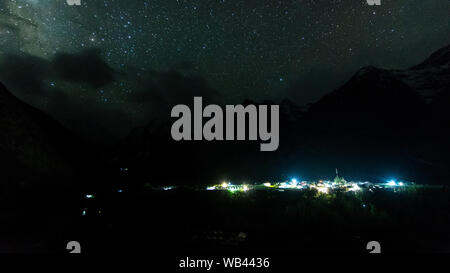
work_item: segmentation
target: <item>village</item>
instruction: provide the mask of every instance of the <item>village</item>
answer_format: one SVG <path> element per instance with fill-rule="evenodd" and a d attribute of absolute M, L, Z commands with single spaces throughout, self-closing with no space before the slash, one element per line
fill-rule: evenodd
<path fill-rule="evenodd" d="M 275 182 L 267 182 L 256 184 L 233 184 L 235 183 L 225 181 L 218 185 L 207 186 L 205 190 L 224 190 L 232 192 L 246 192 L 252 190 L 275 190 L 280 191 L 313 189 L 317 190 L 317 192 L 326 194 L 334 191 L 357 192 L 365 189 L 371 191 L 378 189 L 389 188 L 396 189 L 412 185 L 415 183 L 392 180 L 387 181 L 384 183 L 374 183 L 367 181 L 362 182 L 360 181 L 347 181 L 343 178 L 337 175 L 335 179 L 331 181 L 329 180 L 307 181 L 299 181 L 295 178 L 293 178 L 289 181 Z"/>

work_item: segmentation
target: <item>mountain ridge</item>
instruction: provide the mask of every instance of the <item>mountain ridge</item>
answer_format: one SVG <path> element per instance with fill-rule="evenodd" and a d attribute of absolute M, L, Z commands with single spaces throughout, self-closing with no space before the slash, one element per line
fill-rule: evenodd
<path fill-rule="evenodd" d="M 174 163 L 171 167 L 178 167 L 186 161 L 189 167 L 182 168 L 184 176 L 189 176 L 189 169 L 203 167 L 202 172 L 213 171 L 208 178 L 214 179 L 214 175 L 234 177 L 233 173 L 238 173 L 236 177 L 252 176 L 260 178 L 286 175 L 299 170 L 306 175 L 313 176 L 339 166 L 355 177 L 366 173 L 372 179 L 381 172 L 389 172 L 389 168 L 401 173 L 407 177 L 414 178 L 413 170 L 421 169 L 425 178 L 429 169 L 424 164 L 441 166 L 443 162 L 436 160 L 435 152 L 425 156 L 417 149 L 422 141 L 433 141 L 429 137 L 421 139 L 421 132 L 431 117 L 429 104 L 443 89 L 448 79 L 447 67 L 436 56 L 447 56 L 447 47 L 433 54 L 420 65 L 404 70 L 391 70 L 368 66 L 359 70 L 344 84 L 313 103 L 305 113 L 295 103 L 284 99 L 280 105 L 280 147 L 278 151 L 270 153 L 259 153 L 252 143 L 210 143 L 206 142 L 188 143 L 176 143 L 170 140 L 170 123 L 156 129 L 154 122 L 146 132 L 158 132 L 140 140 L 153 139 L 148 143 L 136 148 L 130 141 L 121 141 L 121 151 L 137 150 L 142 154 L 141 148 L 145 146 L 147 158 L 141 158 L 142 175 L 150 177 L 159 171 L 151 166 L 159 157 L 163 158 L 170 154 L 166 163 L 170 165 L 172 157 Z M 136 164 L 121 155 L 117 149 L 116 162 L 122 166 Z M 425 86 L 434 91 L 431 96 L 424 93 Z M 364 162 L 359 159 L 362 152 L 368 159 Z M 245 100 L 243 104 L 260 104 L 249 100 Z M 164 179 L 164 175 L 156 175 L 154 179 Z M 362 169 L 352 174 L 352 164 L 354 169 Z M 411 75 L 415 76 L 416 81 L 412 84 Z M 206 155 L 207 160 L 198 155 Z M 184 158 L 179 163 L 176 159 Z M 392 163 L 399 166 L 392 168 Z M 430 65 L 437 63 L 433 69 Z M 415 135 L 418 140 L 412 141 Z"/>

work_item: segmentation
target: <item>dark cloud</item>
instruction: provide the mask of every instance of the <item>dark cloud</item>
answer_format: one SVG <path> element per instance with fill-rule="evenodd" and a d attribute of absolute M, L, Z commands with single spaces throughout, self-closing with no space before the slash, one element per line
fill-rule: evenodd
<path fill-rule="evenodd" d="M 18 97 L 34 106 L 44 110 L 74 130 L 80 130 L 82 134 L 94 132 L 94 129 L 103 127 L 102 131 L 109 131 L 114 135 L 125 135 L 133 126 L 145 124 L 154 118 L 169 118 L 172 107 L 178 104 L 192 105 L 194 96 L 202 96 L 205 104 L 219 103 L 219 95 L 204 78 L 199 76 L 192 71 L 192 65 L 185 63 L 173 69 L 165 71 L 143 71 L 139 69 L 128 69 L 126 74 L 115 71 L 102 59 L 100 49 L 89 49 L 73 54 L 58 54 L 53 58 L 47 59 L 28 54 L 2 54 L 0 61 L 0 80 Z M 124 94 L 121 100 L 115 99 L 121 88 L 123 82 L 130 83 L 130 93 Z"/>
<path fill-rule="evenodd" d="M 218 94 L 205 79 L 193 73 L 188 64 L 184 64 L 174 69 L 166 71 L 153 71 L 127 70 L 127 75 L 115 71 L 102 59 L 100 49 L 89 49 L 73 54 L 58 54 L 49 60 L 29 54 L 3 54 L 0 60 L 0 80 L 17 96 L 26 102 L 30 102 L 36 107 L 43 109 L 72 129 L 77 130 L 82 134 L 95 134 L 95 129 L 106 131 L 110 131 L 110 135 L 124 135 L 134 126 L 147 123 L 154 118 L 170 118 L 170 109 L 177 104 L 192 104 L 194 95 L 203 97 L 205 103 L 217 103 Z M 132 92 L 123 99 L 119 104 L 107 103 L 101 98 L 102 94 L 107 98 L 114 98 L 111 94 L 119 92 L 114 85 L 118 88 L 122 82 L 132 83 Z M 111 88 L 104 88 L 100 94 L 99 89 L 111 83 Z"/>
<path fill-rule="evenodd" d="M 88 49 L 74 54 L 62 53 L 56 55 L 52 62 L 53 67 L 60 78 L 67 81 L 72 82 L 87 83 L 96 88 L 104 86 L 114 81 L 115 79 L 115 71 L 105 62 L 101 56 L 101 50 L 97 49 Z"/>
<path fill-rule="evenodd" d="M 6 83 L 25 93 L 42 91 L 41 87 L 43 80 L 51 78 L 55 80 L 61 80 L 76 83 L 86 83 L 95 88 L 102 87 L 114 81 L 114 71 L 102 58 L 98 49 L 89 49 L 78 53 L 72 54 L 65 53 L 56 55 L 51 61 L 35 56 L 28 54 L 3 54 L 0 63 L 0 79 Z"/>
<path fill-rule="evenodd" d="M 92 85 L 92 87 L 103 86 L 114 81 L 113 72 L 101 58 L 99 50 L 89 50 L 74 54 L 60 54 L 50 61 L 43 58 L 24 53 L 20 54 L 2 54 L 0 60 L 0 81 L 6 85 L 18 98 L 48 112 L 73 130 L 80 129 L 85 131 L 80 134 L 97 134 L 96 129 L 108 131 L 102 127 L 117 129 L 111 134 L 124 134 L 124 127 L 120 124 L 130 124 L 130 117 L 119 109 L 110 107 L 95 100 L 95 89 L 83 89 L 76 83 Z M 94 95 L 85 98 L 82 90 L 89 91 Z M 102 136 L 107 134 L 101 132 Z"/>
<path fill-rule="evenodd" d="M 43 81 L 53 75 L 51 64 L 44 59 L 27 54 L 18 55 L 12 54 L 3 54 L 0 63 L 0 80 L 11 88 L 17 90 L 26 95 L 44 95 L 45 91 L 42 86 Z"/>
<path fill-rule="evenodd" d="M 178 104 L 185 104 L 189 105 L 193 103 L 193 96 L 201 96 L 206 103 L 216 103 L 218 94 L 217 91 L 212 88 L 205 79 L 198 76 L 188 75 L 172 70 L 170 71 L 159 72 L 153 71 L 148 73 L 145 77 L 139 91 L 133 96 L 132 101 L 141 105 L 147 110 L 160 115 L 166 115 L 169 109 Z"/>

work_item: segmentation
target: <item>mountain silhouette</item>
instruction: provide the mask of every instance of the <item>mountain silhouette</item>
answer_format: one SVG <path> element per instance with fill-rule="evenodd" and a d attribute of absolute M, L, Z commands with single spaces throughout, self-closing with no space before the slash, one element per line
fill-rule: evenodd
<path fill-rule="evenodd" d="M 48 182 L 55 177 L 64 177 L 69 179 L 58 179 L 57 183 L 64 184 L 70 180 L 75 178 L 87 168 L 89 160 L 92 156 L 85 153 L 88 149 L 86 144 L 79 137 L 68 130 L 47 114 L 21 101 L 8 91 L 4 85 L 0 83 L 0 163 L 3 168 L 3 177 L 12 182 L 29 181 L 39 180 L 42 183 Z"/>
<path fill-rule="evenodd" d="M 113 151 L 113 164 L 134 168 L 139 175 L 155 181 L 167 181 L 184 183 L 188 181 L 211 180 L 217 181 L 222 178 L 251 179 L 271 179 L 287 177 L 299 173 L 309 178 L 332 176 L 336 167 L 340 168 L 349 178 L 381 180 L 393 175 L 413 181 L 417 179 L 426 183 L 437 183 L 436 179 L 448 176 L 449 163 L 446 157 L 441 156 L 441 151 L 449 151 L 447 134 L 443 127 L 449 116 L 449 47 L 445 47 L 433 54 L 421 64 L 405 70 L 388 70 L 370 66 L 360 69 L 343 85 L 312 104 L 306 112 L 289 100 L 285 100 L 280 103 L 280 147 L 276 152 L 263 153 L 258 150 L 259 142 L 205 142 L 176 142 L 171 139 L 170 132 L 171 121 L 155 121 L 143 128 L 134 130 Z M 258 104 L 250 99 L 241 104 Z M 260 104 L 271 104 L 269 101 Z"/>
<path fill-rule="evenodd" d="M 278 150 L 271 152 L 259 152 L 260 141 L 174 141 L 171 137 L 170 130 L 173 119 L 154 119 L 145 126 L 136 128 L 100 157 L 98 149 L 64 127 L 48 115 L 39 110 L 20 101 L 0 83 L 0 162 L 4 168 L 3 177 L 12 181 L 47 180 L 41 177 L 66 177 L 62 181 L 97 183 L 108 183 L 114 180 L 114 172 L 110 173 L 111 169 L 128 168 L 133 179 L 155 183 L 208 183 L 228 179 L 243 181 L 277 180 L 299 175 L 307 179 L 332 178 L 336 167 L 349 179 L 379 180 L 394 176 L 426 183 L 437 183 L 440 179 L 448 177 L 450 162 L 446 155 L 450 150 L 448 125 L 450 121 L 450 75 L 449 46 L 437 51 L 420 64 L 404 70 L 390 70 L 370 66 L 360 69 L 343 85 L 324 96 L 305 110 L 286 98 L 280 102 L 280 144 Z M 247 98 L 242 104 L 275 104 L 270 101 L 257 102 Z"/>

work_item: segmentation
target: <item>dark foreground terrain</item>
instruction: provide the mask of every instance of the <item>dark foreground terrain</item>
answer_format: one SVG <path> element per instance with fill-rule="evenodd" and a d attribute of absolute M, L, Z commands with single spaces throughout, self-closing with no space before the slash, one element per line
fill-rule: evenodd
<path fill-rule="evenodd" d="M 366 253 L 366 243 L 374 240 L 380 242 L 383 252 L 450 252 L 450 236 L 448 232 L 450 225 L 450 191 L 448 187 L 428 187 L 414 186 L 403 189 L 382 189 L 372 192 L 366 190 L 355 193 L 334 192 L 329 194 L 322 194 L 312 190 L 293 191 L 255 190 L 244 192 L 212 191 L 180 189 L 157 191 L 143 188 L 132 190 L 115 188 L 96 192 L 92 198 L 88 198 L 85 191 L 54 194 L 50 189 L 32 189 L 11 201 L 2 198 L 0 252 L 68 252 L 65 245 L 70 241 L 80 241 L 83 253 L 109 253 L 122 254 L 154 252 L 171 255 L 185 253 L 219 253 L 331 252 L 353 252 Z"/>

